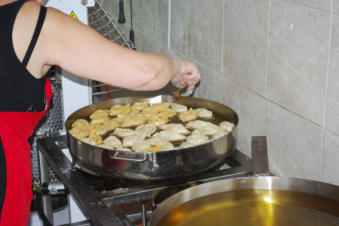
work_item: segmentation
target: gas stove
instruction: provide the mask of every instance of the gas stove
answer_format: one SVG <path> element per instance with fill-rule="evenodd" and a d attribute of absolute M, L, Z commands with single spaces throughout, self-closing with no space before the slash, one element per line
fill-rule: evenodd
<path fill-rule="evenodd" d="M 139 181 L 99 177 L 87 174 L 79 169 L 76 164 L 72 163 L 62 151 L 68 147 L 66 135 L 56 135 L 43 138 L 37 140 L 37 148 L 43 155 L 52 170 L 73 196 L 89 221 L 79 225 L 96 225 L 94 226 L 114 225 L 121 226 L 126 225 L 130 226 L 141 225 L 146 226 L 154 208 L 164 200 L 170 196 L 186 188 L 212 181 L 229 178 L 242 177 L 250 175 L 252 171 L 252 163 L 251 159 L 237 150 L 219 166 L 205 172 L 189 177 L 170 179 L 163 181 Z"/>

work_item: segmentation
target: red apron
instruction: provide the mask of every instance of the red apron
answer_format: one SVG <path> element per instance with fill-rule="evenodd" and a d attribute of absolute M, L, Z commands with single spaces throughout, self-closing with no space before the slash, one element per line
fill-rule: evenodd
<path fill-rule="evenodd" d="M 27 226 L 30 214 L 30 207 L 32 199 L 32 175 L 30 151 L 31 149 L 28 139 L 32 136 L 35 128 L 48 109 L 52 93 L 51 85 L 48 78 L 45 85 L 45 91 L 47 102 L 47 106 L 45 110 L 41 112 L 0 112 L 0 134 L 6 159 L 7 173 L 7 183 L 4 204 L 1 215 L 0 226 Z"/>

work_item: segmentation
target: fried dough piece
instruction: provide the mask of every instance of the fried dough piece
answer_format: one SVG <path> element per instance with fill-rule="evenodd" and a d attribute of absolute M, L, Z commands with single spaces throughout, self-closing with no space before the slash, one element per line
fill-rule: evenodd
<path fill-rule="evenodd" d="M 181 134 L 176 132 L 177 131 L 168 130 L 164 130 L 159 132 L 158 132 L 153 135 L 153 137 L 159 137 L 165 139 L 169 141 L 182 141 L 186 139 L 186 136 L 185 136 Z"/>
<path fill-rule="evenodd" d="M 134 144 L 140 141 L 141 141 L 145 140 L 141 137 L 137 135 L 130 135 L 132 136 L 127 136 L 123 138 L 123 146 L 126 147 L 130 147 L 134 146 Z"/>
<path fill-rule="evenodd" d="M 197 108 L 196 110 L 195 108 L 196 114 L 197 112 L 198 117 L 202 118 L 211 119 L 213 116 L 213 112 L 205 108 Z"/>
<path fill-rule="evenodd" d="M 149 139 L 149 143 L 150 142 L 152 146 L 160 146 L 161 148 L 161 150 L 169 150 L 174 149 L 174 145 L 169 141 L 161 137 L 153 137 Z"/>
<path fill-rule="evenodd" d="M 182 142 L 178 148 L 180 149 L 183 148 L 187 148 L 195 146 L 195 145 L 189 142 Z"/>
<path fill-rule="evenodd" d="M 190 121 L 186 126 L 187 128 L 196 129 L 197 129 L 202 133 L 206 135 L 213 135 L 221 131 L 221 128 L 213 123 L 200 120 Z"/>
<path fill-rule="evenodd" d="M 150 108 L 152 107 L 148 107 L 144 109 L 143 109 L 141 113 L 146 119 L 147 119 L 153 115 L 157 113 Z"/>
<path fill-rule="evenodd" d="M 141 114 L 137 114 L 139 115 L 128 115 L 124 120 L 121 125 L 121 127 L 128 127 L 137 126 L 143 124 L 147 122 L 147 119 Z"/>
<path fill-rule="evenodd" d="M 148 107 L 149 107 L 149 102 L 138 102 L 134 103 L 131 107 L 131 110 L 134 111 L 134 110 L 141 111 Z"/>
<path fill-rule="evenodd" d="M 96 141 L 91 138 L 87 137 L 85 138 L 84 138 L 79 139 L 83 142 L 87 143 L 91 145 L 95 145 L 94 146 L 96 145 Z"/>
<path fill-rule="evenodd" d="M 127 137 L 128 136 L 137 135 L 137 133 L 133 130 L 125 128 L 116 128 L 113 133 L 115 135 L 121 138 Z"/>
<path fill-rule="evenodd" d="M 217 134 L 214 134 L 212 138 L 213 140 L 218 139 L 223 136 L 228 134 L 229 132 L 223 129 L 221 129 L 220 132 L 215 133 Z"/>
<path fill-rule="evenodd" d="M 150 106 L 151 110 L 154 111 L 160 112 L 165 111 L 169 109 L 170 104 L 168 103 L 160 102 L 162 103 L 156 103 Z"/>
<path fill-rule="evenodd" d="M 177 123 L 174 123 L 170 124 L 165 124 L 160 126 L 159 128 L 163 130 L 172 130 L 177 132 L 178 133 L 183 134 L 185 135 L 190 133 L 189 129 L 188 131 L 187 129 L 183 124 Z"/>
<path fill-rule="evenodd" d="M 90 115 L 90 119 L 93 119 L 91 120 L 98 118 L 107 117 L 109 115 L 110 111 L 111 110 L 105 109 L 99 109 L 95 111 Z"/>
<path fill-rule="evenodd" d="M 106 123 L 104 122 L 110 119 L 108 116 L 104 116 L 102 117 L 98 117 L 91 120 L 90 122 L 91 126 L 93 124 L 99 124 Z"/>
<path fill-rule="evenodd" d="M 109 115 L 112 116 L 126 115 L 131 111 L 130 104 L 125 104 L 127 105 L 114 105 L 111 107 Z"/>
<path fill-rule="evenodd" d="M 169 108 L 167 108 L 167 109 L 161 112 L 163 114 L 170 118 L 178 114 L 177 113 L 177 112 Z"/>
<path fill-rule="evenodd" d="M 69 129 L 69 133 L 78 139 L 84 138 L 89 136 L 90 132 L 90 130 L 87 126 L 86 128 L 84 127 L 76 126 L 78 127 L 75 127 L 70 130 Z"/>
<path fill-rule="evenodd" d="M 179 119 L 184 122 L 192 121 L 193 120 L 197 119 L 198 115 L 197 115 L 196 111 L 191 108 L 189 111 L 183 112 L 179 114 Z"/>
<path fill-rule="evenodd" d="M 141 137 L 145 138 L 146 137 L 151 137 L 154 132 L 156 132 L 157 128 L 155 125 L 151 124 L 145 124 L 143 125 L 139 125 L 135 130 L 140 136 Z"/>
<path fill-rule="evenodd" d="M 148 150 L 147 149 L 151 148 L 151 145 L 149 141 L 143 140 L 141 140 L 133 144 L 132 149 L 134 151 L 144 152 Z"/>
<path fill-rule="evenodd" d="M 104 125 L 100 124 L 92 124 L 92 126 L 91 124 L 89 128 L 90 132 L 90 133 L 94 132 L 98 135 L 104 135 L 107 131 Z"/>
<path fill-rule="evenodd" d="M 151 124 L 152 124 L 158 127 L 165 124 L 169 122 L 169 118 L 165 115 L 159 114 L 155 114 L 151 116 L 148 119 L 148 123 Z"/>
<path fill-rule="evenodd" d="M 170 106 L 171 109 L 179 113 L 186 112 L 188 110 L 187 107 L 187 106 L 180 104 L 175 103 L 171 103 Z"/>
<path fill-rule="evenodd" d="M 198 135 L 204 134 L 198 129 L 195 129 L 194 132 L 193 130 L 191 134 Z"/>
<path fill-rule="evenodd" d="M 209 141 L 209 139 L 206 135 L 202 134 L 192 134 L 186 138 L 187 142 L 193 144 L 193 145 L 197 145 L 205 143 Z"/>
<path fill-rule="evenodd" d="M 122 142 L 116 137 L 111 135 L 112 136 L 107 137 L 104 141 L 104 144 L 109 146 L 114 149 L 122 146 Z"/>
<path fill-rule="evenodd" d="M 160 107 L 155 107 L 149 106 L 151 107 L 148 107 L 142 110 L 141 114 L 145 117 L 148 118 L 157 114 L 162 111 L 160 110 L 163 109 L 159 106 Z M 162 108 L 165 109 L 167 108 Z"/>
<path fill-rule="evenodd" d="M 115 119 L 119 122 L 121 123 L 129 116 L 126 114 L 124 115 L 119 115 L 115 118 L 113 119 Z"/>
<path fill-rule="evenodd" d="M 176 112 L 168 107 L 170 105 L 167 103 L 157 103 L 153 105 L 144 109 L 142 112 L 143 115 L 147 118 L 152 117 L 160 113 L 164 115 L 165 116 L 170 117 L 174 117 L 172 116 L 176 115 Z"/>
<path fill-rule="evenodd" d="M 220 127 L 225 130 L 229 132 L 230 132 L 235 128 L 235 124 L 231 122 L 227 121 L 224 121 L 220 123 L 219 126 Z"/>
<path fill-rule="evenodd" d="M 120 124 L 120 123 L 118 118 L 112 118 L 114 119 L 110 119 L 103 122 L 103 125 L 107 131 L 109 131 L 113 130 L 121 125 Z"/>
<path fill-rule="evenodd" d="M 89 122 L 87 120 L 83 119 L 78 119 L 72 124 L 72 128 L 76 127 L 80 127 L 85 128 L 89 127 Z"/>
<path fill-rule="evenodd" d="M 90 139 L 94 141 L 97 146 L 103 143 L 102 138 L 101 136 L 97 134 L 95 130 L 93 130 L 90 132 L 89 139 Z"/>

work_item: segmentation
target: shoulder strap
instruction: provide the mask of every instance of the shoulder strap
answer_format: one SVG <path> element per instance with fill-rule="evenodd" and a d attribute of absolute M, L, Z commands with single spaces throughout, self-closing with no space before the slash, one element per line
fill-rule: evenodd
<path fill-rule="evenodd" d="M 47 8 L 42 6 L 41 6 L 39 15 L 36 27 L 31 41 L 24 58 L 22 64 L 26 67 L 28 63 L 33 51 L 39 36 L 45 19 Z"/>

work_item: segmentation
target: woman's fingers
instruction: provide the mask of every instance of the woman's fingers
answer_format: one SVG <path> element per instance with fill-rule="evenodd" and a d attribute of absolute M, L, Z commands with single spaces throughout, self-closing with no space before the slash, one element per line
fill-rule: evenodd
<path fill-rule="evenodd" d="M 173 85 L 179 88 L 182 88 L 188 86 L 188 89 L 192 91 L 193 91 L 195 84 L 197 84 L 200 80 L 200 75 L 199 71 L 197 67 L 194 63 L 187 61 L 182 61 L 181 66 L 178 72 L 174 77 L 172 80 Z"/>

